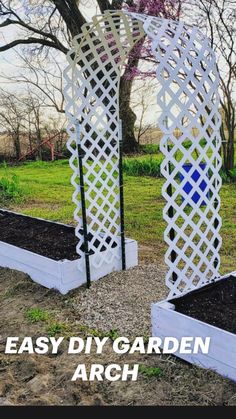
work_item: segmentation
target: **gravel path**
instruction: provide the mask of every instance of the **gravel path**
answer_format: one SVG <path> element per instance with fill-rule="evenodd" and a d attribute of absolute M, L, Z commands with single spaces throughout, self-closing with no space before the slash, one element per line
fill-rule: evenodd
<path fill-rule="evenodd" d="M 151 304 L 166 297 L 168 292 L 164 282 L 166 267 L 150 264 L 136 267 L 123 272 L 115 272 L 104 278 L 94 282 L 89 290 L 83 288 L 73 297 L 73 307 L 77 310 L 81 319 L 81 323 L 91 328 L 107 332 L 112 329 L 116 329 L 119 335 L 130 336 L 128 337 L 150 335 L 151 329 Z"/>

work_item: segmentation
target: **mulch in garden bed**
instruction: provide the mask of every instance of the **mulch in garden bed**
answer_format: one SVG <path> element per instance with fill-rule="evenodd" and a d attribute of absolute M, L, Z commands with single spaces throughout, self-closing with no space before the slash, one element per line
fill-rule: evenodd
<path fill-rule="evenodd" d="M 75 234 L 75 228 L 72 226 L 67 226 L 60 224 L 21 215 L 2 210 L 0 210 L 0 241 L 4 242 L 35 253 L 58 261 L 64 259 L 71 260 L 75 260 L 79 258 L 79 256 L 76 252 L 76 247 L 78 240 Z M 101 243 L 97 239 L 94 244 L 96 248 Z M 91 241 L 93 236 L 89 233 L 88 240 Z M 110 243 L 111 238 L 107 237 L 105 242 Z M 106 247 L 102 246 L 101 251 L 105 251 Z M 81 248 L 83 251 L 84 245 L 82 242 Z M 116 246 L 116 243 L 112 243 L 112 247 Z M 83 233 L 83 229 L 79 231 Z"/>
<path fill-rule="evenodd" d="M 176 311 L 199 320 L 230 332 L 236 334 L 236 279 L 233 275 L 205 286 L 198 290 L 193 291 L 184 296 L 171 301 L 175 306 Z"/>

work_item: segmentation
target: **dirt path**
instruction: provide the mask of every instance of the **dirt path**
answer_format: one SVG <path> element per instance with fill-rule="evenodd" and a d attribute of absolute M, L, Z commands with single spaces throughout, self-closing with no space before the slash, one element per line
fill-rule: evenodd
<path fill-rule="evenodd" d="M 0 268 L 0 304 L 1 308 L 0 329 L 0 405 L 10 404 L 23 405 L 236 405 L 236 384 L 219 376 L 215 373 L 191 366 L 173 357 L 153 355 L 115 355 L 110 344 L 102 355 L 68 355 L 63 347 L 58 355 L 7 355 L 3 353 L 7 336 L 29 336 L 36 337 L 58 332 L 58 336 L 79 336 L 98 335 L 112 330 L 112 334 L 138 335 L 149 334 L 151 300 L 163 298 L 166 292 L 162 284 L 163 270 L 153 265 L 144 265 L 124 273 L 114 273 L 94 284 L 89 292 L 83 287 L 64 296 L 37 285 L 22 273 Z M 157 377 L 147 377 L 144 373 L 140 373 L 137 382 L 79 382 L 71 382 L 71 378 L 78 363 L 85 363 L 89 366 L 94 361 L 102 364 L 117 363 L 140 363 L 148 367 L 160 367 L 161 375 Z M 34 322 L 27 316 L 28 310 L 37 307 L 47 314 L 44 320 Z"/>

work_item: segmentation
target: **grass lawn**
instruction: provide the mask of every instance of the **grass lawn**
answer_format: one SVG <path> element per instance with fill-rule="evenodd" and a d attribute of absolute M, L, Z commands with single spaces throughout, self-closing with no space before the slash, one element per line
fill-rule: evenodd
<path fill-rule="evenodd" d="M 26 214 L 47 219 L 69 223 L 73 223 L 73 214 L 74 206 L 71 200 L 73 189 L 70 183 L 71 170 L 66 159 L 52 163 L 44 163 L 38 162 L 30 163 L 26 163 L 20 166 L 6 169 L 9 175 L 16 174 L 19 178 L 24 197 L 22 201 L 7 206 L 10 208 Z M 147 250 L 148 255 L 145 255 L 145 259 L 163 261 L 163 257 L 165 250 L 165 245 L 163 239 L 163 233 L 165 225 L 162 219 L 162 210 L 164 203 L 161 193 L 161 188 L 163 184 L 163 179 L 146 177 L 125 176 L 125 209 L 126 235 L 137 240 L 141 246 L 141 258 L 142 256 L 142 247 Z M 228 272 L 236 269 L 235 265 L 236 249 L 235 245 L 236 239 L 236 185 L 232 183 L 223 185 L 221 192 L 221 198 L 222 202 L 221 213 L 223 220 L 223 226 L 221 232 L 223 239 L 223 244 L 221 252 L 222 259 L 221 266 L 222 273 Z M 0 179 L 4 174 L 5 168 L 0 165 Z"/>

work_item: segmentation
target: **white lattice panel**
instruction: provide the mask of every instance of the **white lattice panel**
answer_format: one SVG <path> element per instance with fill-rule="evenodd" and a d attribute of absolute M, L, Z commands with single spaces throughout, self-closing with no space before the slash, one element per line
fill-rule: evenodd
<path fill-rule="evenodd" d="M 91 236 L 90 250 L 98 256 L 97 261 L 98 267 L 103 261 L 101 249 L 109 249 L 109 259 L 116 257 L 120 258 L 120 207 L 118 185 L 119 165 L 119 85 L 121 66 L 131 48 L 145 33 L 152 39 L 152 50 L 157 62 L 157 78 L 160 83 L 157 100 L 161 111 L 159 122 L 163 135 L 160 146 L 164 159 L 162 166 L 162 173 L 166 180 L 162 190 L 166 203 L 163 213 L 167 226 L 164 237 L 168 247 L 165 258 L 168 269 L 166 283 L 170 290 L 171 297 L 219 276 L 221 238 L 219 232 L 221 226 L 219 189 L 221 185 L 219 170 L 221 165 L 219 128 L 220 124 L 218 86 L 219 81 L 215 63 L 215 58 L 208 41 L 197 28 L 178 22 L 131 13 L 118 12 L 106 12 L 106 13 L 93 19 L 92 23 L 84 25 L 82 33 L 74 39 L 72 50 L 68 56 L 69 64 L 65 76 L 67 84 L 65 94 L 68 103 L 66 111 L 70 121 L 68 129 L 70 136 L 68 147 L 72 154 L 70 164 L 73 170 L 72 183 L 75 188 L 73 201 L 76 205 L 75 218 L 78 223 L 76 234 L 79 239 L 78 252 L 83 257 L 81 225 L 81 206 L 75 145 L 76 139 L 80 141 L 84 152 L 84 173 L 86 184 L 87 221 Z M 81 134 L 79 140 L 74 127 L 80 125 Z"/>
<path fill-rule="evenodd" d="M 163 187 L 162 192 L 166 202 L 163 212 L 163 217 L 167 224 L 164 237 L 168 247 L 165 257 L 165 261 L 169 269 L 166 278 L 166 284 L 170 289 L 170 297 L 182 293 L 219 276 L 220 259 L 219 254 L 221 239 L 219 232 L 221 225 L 221 219 L 219 215 L 220 201 L 219 192 L 221 185 L 221 179 L 219 172 L 221 165 L 221 158 L 219 153 L 221 142 L 219 132 L 221 121 L 219 111 L 219 97 L 217 92 L 219 81 L 215 63 L 215 58 L 208 39 L 201 34 L 197 28 L 188 26 L 181 22 L 157 21 L 153 20 L 148 23 L 147 31 L 153 38 L 153 52 L 158 62 L 157 71 L 157 78 L 160 83 L 157 100 L 162 110 L 159 120 L 159 126 L 163 133 L 160 148 L 165 157 L 162 166 L 162 173 L 166 180 Z"/>
<path fill-rule="evenodd" d="M 125 59 L 127 53 L 144 34 L 141 23 L 120 12 L 94 17 L 92 23 L 82 26 L 82 33 L 73 39 L 73 47 L 68 56 L 69 65 L 65 73 L 66 84 L 65 95 L 67 102 L 66 113 L 69 119 L 68 132 L 70 136 L 68 143 L 68 148 L 71 152 L 70 165 L 73 171 L 71 182 L 75 189 L 73 200 L 76 206 L 74 217 L 77 223 L 76 234 L 79 240 L 77 251 L 80 257 L 84 256 L 80 193 L 76 141 L 80 142 L 84 154 L 83 161 L 83 169 L 85 185 L 86 210 L 89 239 L 89 252 L 97 255 L 96 259 L 93 258 L 93 264 L 99 268 L 104 262 L 110 263 L 114 257 L 121 259 L 121 239 L 119 179 L 119 142 L 121 133 L 119 119 L 119 86 L 121 66 Z"/>

